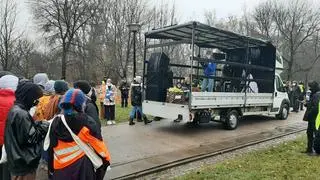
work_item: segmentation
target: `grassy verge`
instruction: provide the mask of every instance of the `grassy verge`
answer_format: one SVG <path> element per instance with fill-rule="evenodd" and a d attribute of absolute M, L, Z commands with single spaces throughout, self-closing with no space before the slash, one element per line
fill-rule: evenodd
<path fill-rule="evenodd" d="M 281 144 L 281 145 L 264 150 L 255 151 L 234 159 L 225 161 L 216 165 L 212 165 L 204 167 L 196 171 L 191 172 L 181 177 L 175 178 L 178 180 L 211 179 L 227 180 L 234 179 L 241 180 L 272 179 L 320 179 L 318 172 L 320 165 L 320 157 L 311 157 L 300 152 L 306 149 L 306 137 L 300 137 L 293 141 Z"/>
<path fill-rule="evenodd" d="M 115 121 L 118 123 L 124 122 L 128 122 L 130 111 L 131 113 L 132 108 L 130 103 L 129 103 L 127 108 L 122 108 L 120 103 L 118 102 L 117 101 L 115 108 Z M 105 119 L 101 119 L 101 122 L 102 126 L 106 126 L 107 124 L 106 125 L 106 121 Z M 99 113 L 100 111 L 100 103 L 98 99 L 96 103 L 99 109 Z"/>
<path fill-rule="evenodd" d="M 115 112 L 115 120 L 117 123 L 128 122 L 129 116 L 130 113 L 132 109 L 131 105 L 127 105 L 129 106 L 126 108 L 122 108 L 121 105 L 117 104 L 116 103 Z M 101 119 L 102 126 L 106 126 L 107 124 L 106 125 L 106 121 L 105 119 Z M 99 110 L 100 112 L 100 109 Z"/>

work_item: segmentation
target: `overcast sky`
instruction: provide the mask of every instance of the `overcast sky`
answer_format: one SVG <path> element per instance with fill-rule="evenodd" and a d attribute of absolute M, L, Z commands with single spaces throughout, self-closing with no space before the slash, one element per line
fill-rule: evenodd
<path fill-rule="evenodd" d="M 152 0 L 150 6 L 152 3 L 156 3 L 160 4 L 161 2 L 165 3 L 169 3 L 171 6 L 174 2 L 177 10 L 177 15 L 180 22 L 184 22 L 194 20 L 199 21 L 203 21 L 203 15 L 206 10 L 215 10 L 218 19 L 227 17 L 230 15 L 235 15 L 242 16 L 244 7 L 249 11 L 258 4 L 261 0 Z M 17 21 L 19 26 L 19 29 L 22 30 L 26 29 L 25 34 L 28 38 L 33 39 L 37 36 L 39 37 L 39 33 L 37 33 L 35 25 L 32 19 L 31 12 L 30 13 L 32 7 L 28 4 L 28 0 L 16 0 L 18 3 L 18 10 L 19 12 Z"/>

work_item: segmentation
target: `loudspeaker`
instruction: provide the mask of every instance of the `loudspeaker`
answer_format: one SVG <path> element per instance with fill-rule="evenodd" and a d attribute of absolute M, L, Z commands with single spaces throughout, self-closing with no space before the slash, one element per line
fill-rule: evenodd
<path fill-rule="evenodd" d="M 146 99 L 149 100 L 163 102 L 167 101 L 166 100 L 166 92 L 168 88 L 172 85 L 172 80 L 173 74 L 172 72 L 168 72 L 170 59 L 168 57 L 165 53 L 152 53 L 148 63 L 147 71 L 146 92 Z"/>
<path fill-rule="evenodd" d="M 166 54 L 162 52 L 157 52 L 159 53 L 152 53 L 150 58 L 148 62 L 147 72 L 152 72 L 167 73 L 169 65 L 169 62 L 170 60 Z"/>

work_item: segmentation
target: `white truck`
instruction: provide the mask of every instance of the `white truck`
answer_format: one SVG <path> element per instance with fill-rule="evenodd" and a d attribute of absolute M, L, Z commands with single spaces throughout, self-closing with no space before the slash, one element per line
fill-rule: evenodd
<path fill-rule="evenodd" d="M 145 52 L 143 74 L 143 91 L 144 97 L 142 106 L 144 113 L 152 116 L 175 120 L 177 122 L 185 122 L 198 124 L 213 121 L 224 123 L 226 129 L 232 130 L 237 128 L 239 121 L 243 116 L 254 115 L 274 115 L 279 119 L 287 119 L 289 112 L 289 106 L 290 102 L 279 73 L 283 71 L 283 62 L 282 58 L 271 43 L 266 41 L 245 36 L 213 27 L 197 22 L 189 22 L 189 23 L 167 27 L 150 31 L 145 34 Z M 167 76 L 169 67 L 187 68 L 191 79 L 189 97 L 187 103 L 170 103 L 166 101 L 166 97 L 167 89 L 172 86 L 171 79 L 181 79 L 184 77 L 175 77 L 174 71 L 171 76 Z M 178 45 L 181 44 L 190 44 L 191 52 L 190 60 L 186 63 L 182 65 L 170 63 L 171 61 L 161 50 L 166 46 Z M 220 83 L 223 87 L 213 92 L 194 92 L 193 90 L 196 85 L 191 82 L 197 82 L 204 78 L 209 78 L 214 79 L 215 84 Z M 227 75 L 223 73 L 218 74 L 208 77 L 201 75 L 202 68 L 201 63 L 208 63 L 223 64 L 219 67 L 227 67 L 231 73 Z M 224 55 L 224 59 L 209 59 L 200 54 L 205 49 L 219 49 Z M 255 82 L 259 88 L 259 92 L 253 92 L 247 91 L 251 82 Z M 154 52 L 159 52 L 158 55 L 151 55 L 150 59 L 146 61 L 148 52 L 150 48 L 155 48 Z M 252 74 L 253 78 L 248 79 L 248 74 Z"/>

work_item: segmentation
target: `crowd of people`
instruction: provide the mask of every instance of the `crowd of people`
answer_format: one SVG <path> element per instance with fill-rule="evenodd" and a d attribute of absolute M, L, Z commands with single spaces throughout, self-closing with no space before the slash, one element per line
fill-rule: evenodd
<path fill-rule="evenodd" d="M 121 93 L 121 108 L 128 108 L 129 96 L 130 95 L 132 110 L 129 115 L 129 125 L 134 125 L 134 119 L 137 119 L 138 123 L 144 121 L 145 125 L 151 122 L 142 112 L 142 80 L 141 76 L 136 76 L 130 86 L 126 80 L 122 80 L 119 89 Z M 116 99 L 118 88 L 112 83 L 111 79 L 107 79 L 106 76 L 101 83 L 99 94 L 100 108 L 100 119 L 104 119 L 107 121 L 107 125 L 116 125 L 115 117 Z"/>
<path fill-rule="evenodd" d="M 304 103 L 306 99 L 307 94 L 309 97 L 309 93 L 306 92 L 305 87 L 302 81 L 299 82 L 299 83 L 296 81 L 287 81 L 286 85 L 286 89 L 288 94 L 291 105 L 292 109 L 293 108 L 292 112 L 299 112 L 299 110 L 303 110 L 305 108 L 303 108 L 305 103 Z"/>
<path fill-rule="evenodd" d="M 35 180 L 38 166 L 48 172 L 49 179 L 61 179 L 72 176 L 72 179 L 81 179 L 85 180 L 102 179 L 110 165 L 110 154 L 101 134 L 101 120 L 105 119 L 108 125 L 115 125 L 115 107 L 118 88 L 113 84 L 111 79 L 104 78 L 98 94 L 88 81 L 82 80 L 75 81 L 72 85 L 63 80 L 54 81 L 49 79 L 48 75 L 44 73 L 37 73 L 32 80 L 17 77 L 11 74 L 0 75 L 0 178 L 4 180 Z M 308 84 L 310 91 L 306 91 L 302 82 L 293 81 L 286 84 L 286 86 L 294 113 L 303 110 L 303 106 L 307 107 L 304 118 L 308 123 L 307 134 L 308 140 L 306 152 L 311 155 L 320 153 L 320 114 L 319 110 L 320 92 L 319 84 L 314 81 Z M 151 122 L 142 111 L 142 80 L 141 76 L 136 76 L 130 86 L 126 81 L 122 81 L 119 87 L 121 94 L 121 108 L 127 108 L 130 96 L 132 109 L 129 115 L 129 125 L 135 125 L 134 118 L 147 124 Z M 191 83 L 187 80 L 177 83 L 177 88 L 187 90 Z M 97 105 L 97 101 L 101 103 L 99 109 Z"/>
<path fill-rule="evenodd" d="M 62 80 L 53 81 L 49 79 L 47 74 L 43 73 L 39 73 L 34 76 L 33 80 L 19 78 L 11 74 L 3 74 L 0 78 L 0 154 L 1 158 L 0 163 L 0 179 L 5 180 L 11 179 L 18 180 L 32 180 L 36 179 L 36 173 L 39 166 L 48 172 L 49 179 L 73 179 L 94 180 L 103 178 L 110 164 L 110 154 L 101 134 L 101 124 L 99 116 L 99 110 L 96 104 L 97 96 L 94 88 L 87 81 L 81 80 L 75 82 L 71 85 Z M 111 81 L 107 81 L 106 98 L 109 98 L 103 102 L 106 107 L 106 113 L 109 121 L 114 121 L 114 108 L 109 106 L 114 106 L 114 90 L 112 86 Z"/>

